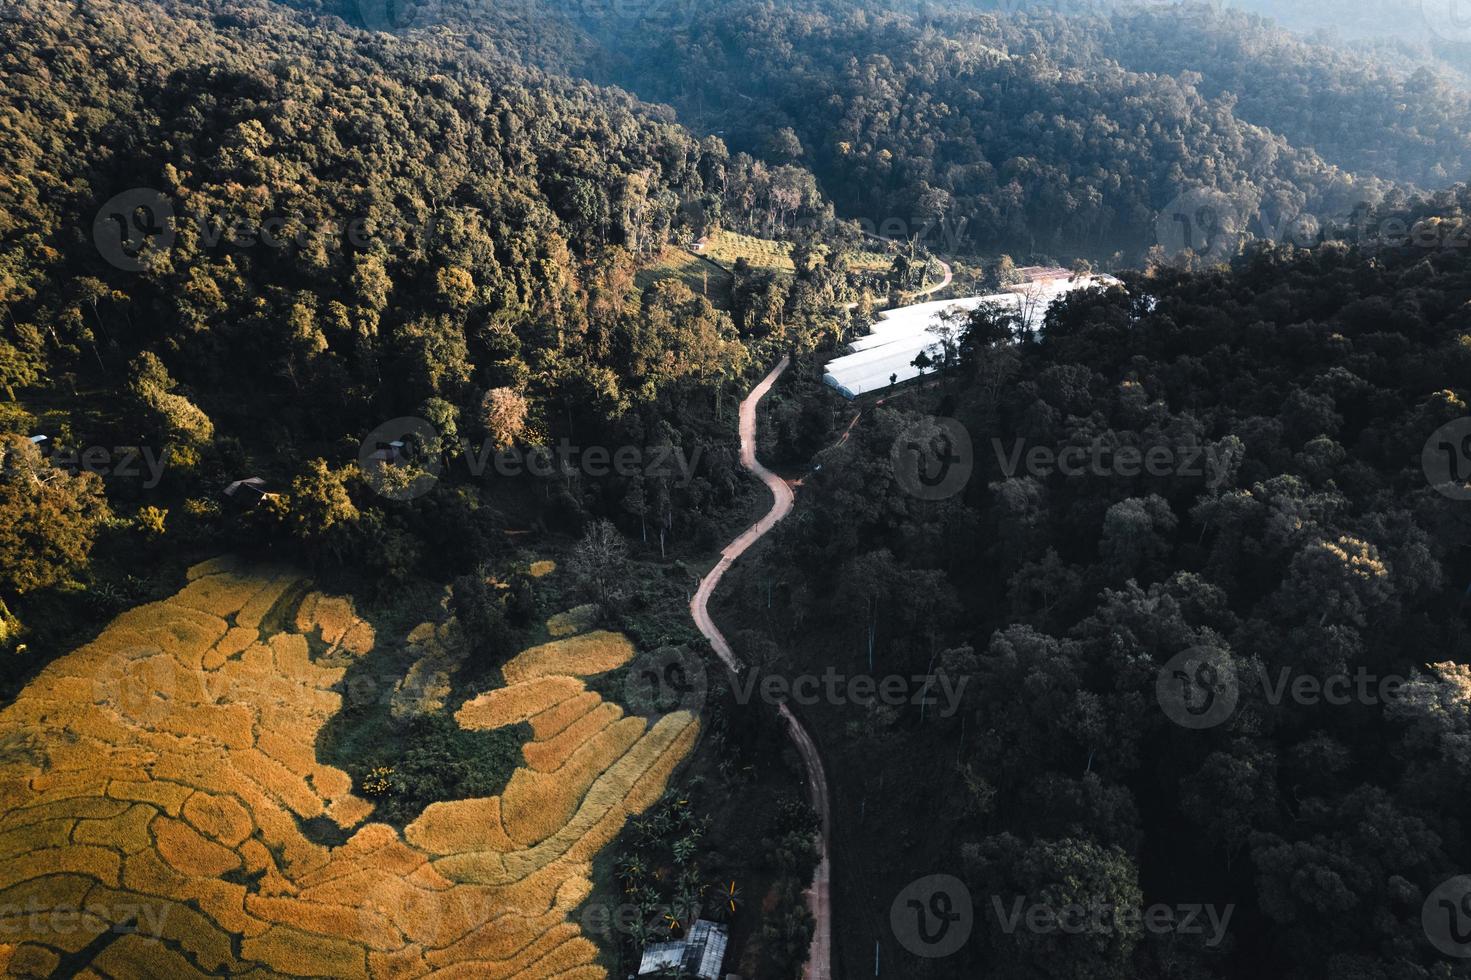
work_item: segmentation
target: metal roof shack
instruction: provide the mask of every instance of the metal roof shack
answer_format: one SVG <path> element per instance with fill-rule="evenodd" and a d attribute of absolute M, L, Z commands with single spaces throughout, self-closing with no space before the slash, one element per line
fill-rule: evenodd
<path fill-rule="evenodd" d="M 711 980 L 718 980 L 728 941 L 728 926 L 705 920 L 696 920 L 683 940 L 650 944 L 645 947 L 637 976 L 658 976 L 669 970 L 676 970 L 678 976 Z"/>
<path fill-rule="evenodd" d="M 231 482 L 224 490 L 224 494 L 232 504 L 242 507 L 253 507 L 267 499 L 278 496 L 278 494 L 268 491 L 266 482 L 257 476 Z"/>

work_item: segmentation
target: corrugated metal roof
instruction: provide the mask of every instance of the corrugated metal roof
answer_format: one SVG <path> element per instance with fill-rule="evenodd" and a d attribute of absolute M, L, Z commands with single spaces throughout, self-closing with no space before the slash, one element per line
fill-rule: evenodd
<path fill-rule="evenodd" d="M 638 973 L 639 976 L 655 974 L 667 967 L 682 965 L 685 952 L 685 944 L 682 940 L 677 942 L 656 943 L 645 946 Z"/>
<path fill-rule="evenodd" d="M 706 920 L 697 920 L 682 941 L 649 944 L 644 949 L 637 976 L 654 975 L 669 967 L 679 966 L 685 976 L 700 978 L 700 980 L 719 980 L 720 973 L 728 942 L 727 926 Z"/>
<path fill-rule="evenodd" d="M 725 926 L 699 919 L 691 931 L 689 954 L 699 953 L 698 958 L 693 955 L 686 955 L 685 968 L 704 980 L 718 980 L 728 941 L 727 931 Z"/>

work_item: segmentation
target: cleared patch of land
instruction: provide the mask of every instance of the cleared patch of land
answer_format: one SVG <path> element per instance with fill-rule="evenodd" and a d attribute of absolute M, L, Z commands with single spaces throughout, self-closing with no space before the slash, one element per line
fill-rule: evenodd
<path fill-rule="evenodd" d="M 745 258 L 754 269 L 791 274 L 795 271 L 790 255 L 790 242 L 759 238 L 723 230 L 711 235 L 702 254 L 728 268 L 734 266 L 738 259 Z"/>
<path fill-rule="evenodd" d="M 672 278 L 680 280 L 696 295 L 708 298 L 713 305 L 722 308 L 728 307 L 733 278 L 727 270 L 684 249 L 666 245 L 657 256 L 644 265 L 635 276 L 636 296 L 632 297 L 634 307 L 647 287 L 657 281 Z"/>
<path fill-rule="evenodd" d="M 625 661 L 632 648 L 614 634 L 574 636 L 531 650 L 507 666 L 544 694 L 511 693 L 507 703 L 528 707 L 536 736 L 502 796 L 431 804 L 403 833 L 372 819 L 374 804 L 356 792 L 346 772 L 316 761 L 319 730 L 342 706 L 340 683 L 347 668 L 378 640 L 349 600 L 307 591 L 300 577 L 282 569 L 263 574 L 219 559 L 191 569 L 189 585 L 171 598 L 124 612 L 96 639 L 48 666 L 0 715 L 0 909 L 20 910 L 0 918 L 0 973 L 44 977 L 63 971 L 123 978 L 250 974 L 355 978 L 439 976 L 605 978 L 595 947 L 567 917 L 590 891 L 590 862 L 633 815 L 653 804 L 699 734 L 698 719 L 680 711 L 648 724 L 585 692 L 577 673 Z"/>

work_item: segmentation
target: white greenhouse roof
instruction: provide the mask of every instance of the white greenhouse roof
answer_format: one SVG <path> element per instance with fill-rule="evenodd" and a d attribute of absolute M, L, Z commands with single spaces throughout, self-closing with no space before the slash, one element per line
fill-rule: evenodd
<path fill-rule="evenodd" d="M 891 375 L 900 383 L 921 374 L 911 363 L 922 350 L 939 351 L 939 340 L 929 329 L 938 322 L 940 313 L 952 309 L 968 312 L 986 304 L 1008 308 L 1023 315 L 1032 330 L 1041 330 L 1047 309 L 1055 299 L 1070 291 L 1096 285 L 1114 285 L 1119 281 L 1111 277 L 1090 275 L 1072 279 L 1053 278 L 1023 283 L 996 294 L 926 302 L 883 312 L 868 335 L 855 339 L 848 346 L 851 353 L 828 362 L 824 381 L 849 398 L 889 387 Z"/>

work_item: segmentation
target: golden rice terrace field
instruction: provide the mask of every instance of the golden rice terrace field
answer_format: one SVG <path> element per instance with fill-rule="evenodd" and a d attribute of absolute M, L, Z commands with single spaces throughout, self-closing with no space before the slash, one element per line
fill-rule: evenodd
<path fill-rule="evenodd" d="M 434 803 L 400 833 L 373 818 L 373 803 L 355 794 L 347 773 L 316 761 L 316 734 L 342 706 L 338 685 L 346 669 L 375 645 L 374 631 L 346 599 L 314 593 L 292 572 L 248 572 L 220 559 L 192 568 L 187 586 L 170 599 L 128 610 L 91 642 L 50 664 L 0 715 L 0 972 L 17 976 L 184 978 L 207 975 L 360 977 L 593 978 L 607 975 L 568 914 L 589 894 L 591 861 L 630 818 L 653 804 L 698 736 L 699 720 L 683 711 L 647 723 L 585 689 L 583 678 L 624 664 L 635 651 L 621 635 L 603 632 L 573 635 L 527 651 L 505 667 L 508 686 L 467 702 L 457 714 L 461 726 L 480 729 L 529 722 L 534 736 L 502 796 Z M 340 830 L 341 846 L 317 844 L 302 828 L 326 821 Z"/>

